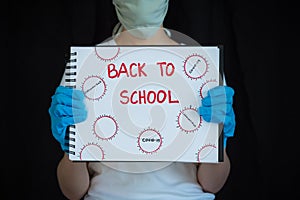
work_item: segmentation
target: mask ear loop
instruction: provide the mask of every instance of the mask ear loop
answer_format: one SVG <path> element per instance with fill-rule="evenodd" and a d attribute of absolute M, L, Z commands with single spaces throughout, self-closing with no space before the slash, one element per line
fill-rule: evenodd
<path fill-rule="evenodd" d="M 118 22 L 113 29 L 112 33 L 112 37 L 114 38 L 121 33 L 121 32 L 123 28 L 122 24 L 119 22 Z"/>
<path fill-rule="evenodd" d="M 171 33 L 167 28 L 163 28 L 166 33 L 168 36 L 169 37 L 171 38 Z"/>

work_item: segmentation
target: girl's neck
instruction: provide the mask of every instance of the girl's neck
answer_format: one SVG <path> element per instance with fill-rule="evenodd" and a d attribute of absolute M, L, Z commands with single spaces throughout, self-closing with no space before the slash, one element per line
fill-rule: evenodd
<path fill-rule="evenodd" d="M 167 35 L 165 30 L 161 27 L 152 37 L 145 39 L 140 39 L 131 35 L 128 31 L 124 30 L 114 38 L 115 41 L 117 45 L 178 45 L 178 43 L 173 40 Z"/>

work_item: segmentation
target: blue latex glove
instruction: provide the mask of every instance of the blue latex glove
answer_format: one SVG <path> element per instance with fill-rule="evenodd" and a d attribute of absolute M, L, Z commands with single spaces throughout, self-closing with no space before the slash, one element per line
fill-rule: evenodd
<path fill-rule="evenodd" d="M 79 123 L 85 120 L 87 116 L 87 111 L 84 102 L 84 95 L 82 91 L 62 86 L 58 86 L 56 90 L 54 95 L 52 96 L 52 100 L 51 105 L 48 111 L 50 115 L 51 121 L 51 127 L 52 133 L 54 137 L 60 144 L 63 151 L 68 152 L 69 147 L 68 144 L 69 144 L 68 137 L 66 137 L 66 130 L 68 126 L 77 123 Z"/>
<path fill-rule="evenodd" d="M 205 121 L 210 122 L 219 123 L 223 123 L 224 141 L 224 149 L 226 146 L 228 136 L 229 137 L 233 137 L 236 123 L 235 120 L 235 116 L 234 111 L 232 106 L 233 102 L 233 99 L 234 91 L 231 87 L 225 86 L 218 86 L 209 90 L 206 97 L 202 99 L 202 106 L 200 106 L 198 111 Z"/>

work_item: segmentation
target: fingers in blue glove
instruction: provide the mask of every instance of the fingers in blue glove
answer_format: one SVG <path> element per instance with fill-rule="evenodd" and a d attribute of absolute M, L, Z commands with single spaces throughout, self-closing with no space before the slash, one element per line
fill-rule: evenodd
<path fill-rule="evenodd" d="M 224 123 L 225 121 L 226 115 L 230 114 L 232 111 L 232 105 L 230 104 L 217 104 L 219 105 L 209 106 L 203 106 L 199 107 L 198 112 L 204 119 L 205 121 L 217 123 Z"/>
<path fill-rule="evenodd" d="M 55 94 L 52 97 L 52 103 L 53 105 L 60 104 L 70 106 L 81 109 L 84 108 L 85 108 L 85 106 L 83 102 L 84 100 L 84 96 L 83 92 L 79 90 L 75 90 L 71 88 L 60 86 L 56 89 L 56 90 Z"/>
<path fill-rule="evenodd" d="M 217 86 L 213 88 L 212 87 L 209 91 L 208 89 L 207 96 L 215 97 L 225 95 L 229 96 L 233 96 L 234 95 L 234 91 L 233 88 L 232 88 L 228 86 Z"/>
<path fill-rule="evenodd" d="M 85 120 L 87 116 L 87 110 L 86 110 L 83 102 L 81 102 L 79 103 L 83 105 L 80 105 L 80 107 L 78 102 L 77 107 L 72 107 L 65 105 L 60 104 L 52 105 L 49 111 L 53 116 L 54 117 L 56 117 L 62 121 L 66 121 L 67 125 L 71 125 L 72 124 L 81 122 Z M 65 120 L 64 117 L 71 117 L 69 118 L 73 120 L 71 121 Z M 79 107 L 81 108 L 78 108 Z"/>
<path fill-rule="evenodd" d="M 54 138 L 60 143 L 62 149 L 67 152 L 68 148 L 68 140 L 66 136 L 67 127 L 70 125 L 81 122 L 85 120 L 87 116 L 87 111 L 85 107 L 84 100 L 84 95 L 82 91 L 62 86 L 58 86 L 56 90 L 54 95 L 52 96 L 52 100 L 50 108 L 48 109 L 51 119 L 51 127 Z"/>
<path fill-rule="evenodd" d="M 55 104 L 57 105 L 53 105 L 51 108 L 52 111 L 54 116 L 55 116 L 59 118 L 61 118 L 65 116 L 72 117 L 73 115 L 72 107 L 61 104 Z"/>
<path fill-rule="evenodd" d="M 227 140 L 229 137 L 233 137 L 234 135 L 235 128 L 236 124 L 234 111 L 232 109 L 232 113 L 227 116 L 224 124 L 223 131 L 224 135 L 223 140 L 223 146 L 225 149 L 227 144 Z"/>
<path fill-rule="evenodd" d="M 63 143 L 65 144 L 61 144 L 61 147 L 64 152 L 69 152 L 69 147 L 68 143 Z"/>
<path fill-rule="evenodd" d="M 56 105 L 57 104 L 65 105 L 68 106 L 73 107 L 82 108 L 84 107 L 83 100 L 84 99 L 76 99 L 71 97 L 73 96 L 67 96 L 64 94 L 56 94 L 52 96 L 52 104 Z"/>
<path fill-rule="evenodd" d="M 67 87 L 63 86 L 58 86 L 55 92 L 55 95 L 63 94 L 64 95 L 67 97 L 71 97 L 74 100 L 78 100 L 82 101 L 84 99 L 84 95 L 82 91 Z"/>
<path fill-rule="evenodd" d="M 67 116 L 63 116 L 65 117 L 56 118 L 52 118 L 52 126 L 51 126 L 53 133 L 53 135 L 60 143 L 64 140 L 67 127 L 70 125 L 74 124 L 74 120 L 73 117 Z"/>
<path fill-rule="evenodd" d="M 202 105 L 199 107 L 198 111 L 199 113 L 205 121 L 210 122 L 219 123 L 223 123 L 224 141 L 224 147 L 226 147 L 227 139 L 228 137 L 232 137 L 234 135 L 235 125 L 235 117 L 233 107 L 232 108 L 234 91 L 231 87 L 225 86 L 218 86 L 216 87 L 211 89 L 207 92 L 207 96 L 201 100 Z"/>
<path fill-rule="evenodd" d="M 74 90 L 74 89 L 61 86 L 60 86 L 56 89 L 56 93 L 52 96 L 52 101 L 51 106 L 49 110 L 50 114 L 55 116 L 59 118 L 65 116 L 67 116 L 74 117 L 74 121 L 71 123 L 77 123 L 81 122 L 85 120 L 87 115 L 87 111 L 84 102 L 84 95 L 82 91 L 78 90 Z"/>
<path fill-rule="evenodd" d="M 225 119 L 224 126 L 224 137 L 232 137 L 234 136 L 235 126 L 236 126 L 235 115 L 233 109 L 232 109 L 230 113 L 228 113 Z"/>
<path fill-rule="evenodd" d="M 203 106 L 209 106 L 226 103 L 227 104 L 231 104 L 233 103 L 233 99 L 234 91 L 231 87 L 225 86 L 218 86 L 216 87 L 211 89 L 207 92 L 207 96 L 201 100 Z"/>

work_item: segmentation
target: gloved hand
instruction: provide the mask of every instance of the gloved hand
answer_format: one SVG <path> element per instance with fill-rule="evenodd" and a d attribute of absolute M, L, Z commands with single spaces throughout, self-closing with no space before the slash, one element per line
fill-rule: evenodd
<path fill-rule="evenodd" d="M 234 111 L 232 106 L 233 102 L 233 99 L 234 91 L 231 87 L 225 86 L 218 86 L 209 90 L 206 97 L 202 99 L 202 106 L 199 107 L 198 111 L 205 121 L 210 122 L 219 123 L 223 123 L 224 141 L 224 149 L 226 146 L 228 136 L 229 137 L 233 137 L 236 123 L 235 120 L 235 116 Z"/>
<path fill-rule="evenodd" d="M 52 133 L 54 137 L 60 144 L 63 151 L 68 152 L 69 147 L 68 144 L 69 144 L 68 137 L 66 137 L 66 130 L 68 126 L 77 123 L 79 123 L 85 120 L 87 116 L 87 111 L 85 107 L 84 100 L 84 95 L 82 91 L 62 86 L 58 86 L 56 90 L 54 95 L 52 96 L 52 100 L 51 105 L 48 111 L 50 115 L 51 121 L 51 127 Z"/>

